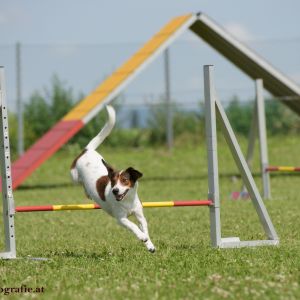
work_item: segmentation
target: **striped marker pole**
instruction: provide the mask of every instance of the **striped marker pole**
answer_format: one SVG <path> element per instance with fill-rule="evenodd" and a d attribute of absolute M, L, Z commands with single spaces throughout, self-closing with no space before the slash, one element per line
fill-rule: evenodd
<path fill-rule="evenodd" d="M 98 204 L 68 204 L 66 205 L 55 205 L 33 206 L 20 206 L 15 208 L 15 212 L 27 212 L 48 211 L 55 211 L 78 210 L 85 210 L 102 209 Z M 173 207 L 196 206 L 210 206 L 213 202 L 210 200 L 192 200 L 188 201 L 176 201 L 154 202 L 143 202 L 143 207 L 148 208 L 169 207 Z"/>
<path fill-rule="evenodd" d="M 268 172 L 300 172 L 300 167 L 281 166 L 270 166 L 265 169 Z"/>

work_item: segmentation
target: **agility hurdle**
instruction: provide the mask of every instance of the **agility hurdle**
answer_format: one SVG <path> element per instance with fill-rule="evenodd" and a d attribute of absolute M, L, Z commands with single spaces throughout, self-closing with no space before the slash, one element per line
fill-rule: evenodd
<path fill-rule="evenodd" d="M 204 87 L 205 109 L 205 124 L 207 148 L 208 168 L 208 196 L 207 200 L 174 201 L 160 202 L 144 202 L 143 207 L 164 207 L 205 206 L 209 207 L 210 223 L 210 235 L 212 247 L 225 248 L 250 247 L 274 245 L 278 245 L 279 239 L 265 206 L 261 198 L 249 168 L 240 148 L 224 110 L 221 104 L 217 99 L 213 80 L 213 66 L 209 65 L 204 66 Z M 219 181 L 217 150 L 217 133 L 216 128 L 217 118 L 221 126 L 221 129 L 246 186 L 253 204 L 266 235 L 268 239 L 262 240 L 241 241 L 238 237 L 231 237 L 223 238 L 221 232 Z M 1 151 L 2 191 L 5 240 L 5 252 L 0 253 L 0 258 L 12 259 L 16 257 L 14 226 L 14 216 L 16 212 L 58 211 L 69 210 L 82 210 L 101 209 L 95 204 L 54 205 L 34 206 L 21 206 L 14 208 L 14 204 L 10 171 L 10 158 L 8 136 L 8 130 L 6 110 L 3 88 L 4 71 L 2 67 L 1 72 L 1 125 Z"/>
<path fill-rule="evenodd" d="M 67 205 L 54 205 L 32 206 L 20 206 L 15 208 L 15 212 L 28 212 L 49 211 L 61 211 L 84 210 L 90 210 L 101 209 L 101 206 L 97 204 L 71 204 Z M 144 208 L 150 208 L 171 207 L 178 207 L 201 206 L 208 206 L 212 205 L 212 200 L 185 200 L 183 201 L 174 201 L 152 202 L 143 202 L 142 204 Z"/>
<path fill-rule="evenodd" d="M 300 167 L 283 166 L 270 166 L 266 168 L 265 171 L 270 172 L 300 172 Z"/>
<path fill-rule="evenodd" d="M 266 118 L 265 115 L 265 106 L 263 94 L 263 90 L 264 88 L 262 79 L 256 79 L 255 82 L 255 86 L 256 94 L 253 112 L 252 123 L 250 128 L 248 148 L 247 153 L 247 162 L 250 169 L 252 166 L 256 137 L 258 134 L 260 157 L 260 167 L 262 179 L 263 195 L 264 199 L 271 199 L 271 194 L 270 177 L 269 173 L 274 172 L 300 172 L 300 167 L 288 166 L 273 166 L 269 165 L 267 142 Z M 240 194 L 241 195 L 247 195 L 247 190 L 244 185 Z"/>

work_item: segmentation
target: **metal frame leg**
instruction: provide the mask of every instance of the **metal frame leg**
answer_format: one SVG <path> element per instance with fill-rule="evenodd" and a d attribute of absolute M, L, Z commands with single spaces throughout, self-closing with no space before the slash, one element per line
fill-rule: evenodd
<path fill-rule="evenodd" d="M 0 258 L 11 259 L 16 257 L 16 253 L 14 219 L 14 202 L 12 190 L 11 168 L 10 155 L 9 137 L 8 124 L 7 109 L 5 99 L 6 94 L 5 93 L 4 68 L 0 66 L 0 107 L 1 105 L 0 112 L 1 116 L 0 119 L 0 143 L 1 141 L 0 150 L 1 171 L 2 181 L 2 190 L 3 212 L 3 218 L 5 238 L 5 252 L 0 253 Z"/>
<path fill-rule="evenodd" d="M 271 197 L 270 180 L 270 176 L 266 169 L 269 165 L 268 158 L 267 139 L 266 126 L 265 111 L 265 107 L 263 93 L 263 80 L 258 78 L 255 82 L 256 93 L 257 111 L 258 131 L 260 150 L 260 159 L 262 179 L 263 189 L 263 197 L 266 199 L 270 199 Z"/>
<path fill-rule="evenodd" d="M 216 128 L 215 98 L 213 86 L 212 66 L 204 66 L 204 84 L 205 106 L 205 120 L 206 134 L 207 146 L 208 168 L 208 199 L 212 200 L 213 204 L 210 208 L 210 218 L 211 242 L 213 247 L 219 247 L 221 243 L 221 234 L 220 211 L 219 190 L 218 167 Z"/>
<path fill-rule="evenodd" d="M 255 100 L 252 119 L 251 126 L 248 139 L 248 145 L 246 157 L 246 161 L 250 170 L 252 169 L 254 152 L 255 148 L 255 144 L 257 135 L 257 101 Z M 241 191 L 240 196 L 243 197 L 243 195 L 248 195 L 248 193 L 247 189 L 243 183 L 243 185 Z"/>

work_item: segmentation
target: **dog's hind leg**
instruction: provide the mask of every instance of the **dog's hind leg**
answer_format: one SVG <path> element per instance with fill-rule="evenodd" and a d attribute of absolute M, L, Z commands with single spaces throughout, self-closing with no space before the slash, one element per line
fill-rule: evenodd
<path fill-rule="evenodd" d="M 80 184 L 81 180 L 79 176 L 78 171 L 76 168 L 72 168 L 70 171 L 70 174 L 73 182 L 78 184 L 79 182 Z"/>

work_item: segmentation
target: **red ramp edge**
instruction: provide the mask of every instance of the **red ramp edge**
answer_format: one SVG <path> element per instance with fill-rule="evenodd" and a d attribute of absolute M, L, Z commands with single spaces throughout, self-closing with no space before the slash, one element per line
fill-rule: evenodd
<path fill-rule="evenodd" d="M 20 185 L 28 176 L 63 145 L 75 135 L 85 124 L 80 120 L 75 120 L 69 121 L 61 120 L 45 134 L 32 146 L 27 150 L 25 154 L 21 156 L 18 160 L 13 163 L 12 168 L 12 180 L 13 184 L 12 188 L 14 189 Z"/>

